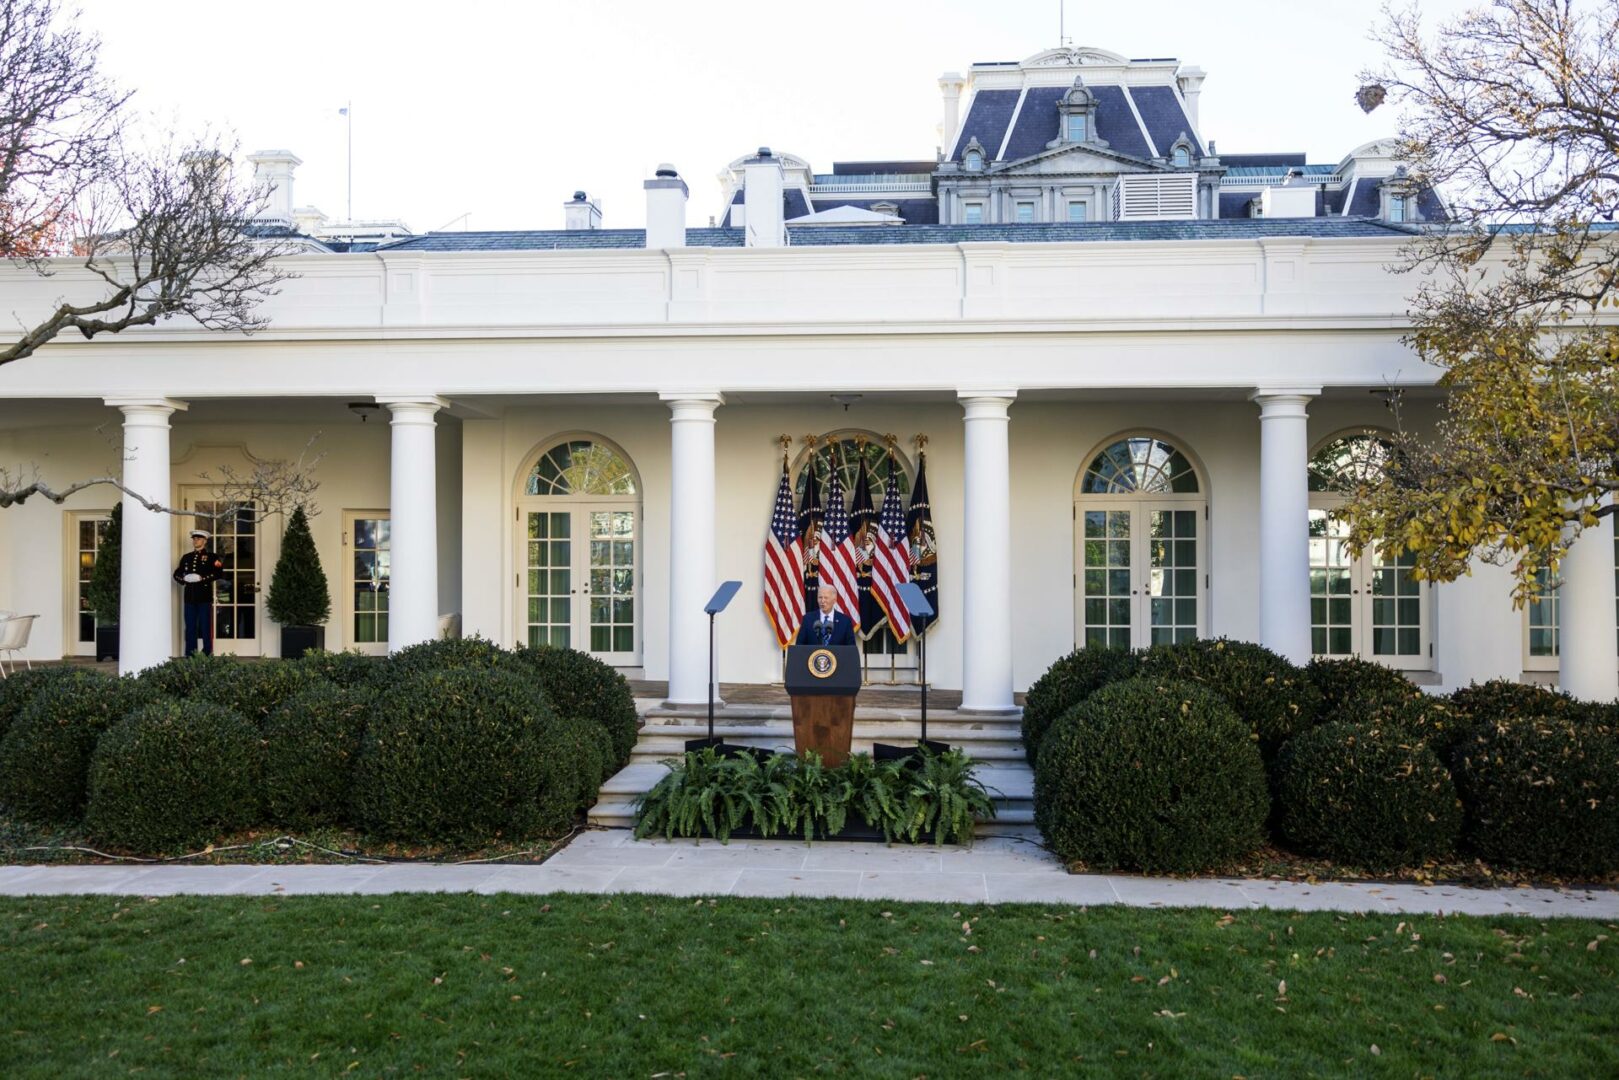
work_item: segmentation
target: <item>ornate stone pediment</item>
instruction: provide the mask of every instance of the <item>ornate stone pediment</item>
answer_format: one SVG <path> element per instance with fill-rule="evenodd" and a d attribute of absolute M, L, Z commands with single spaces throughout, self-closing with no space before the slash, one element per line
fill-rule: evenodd
<path fill-rule="evenodd" d="M 995 170 L 995 177 L 1020 176 L 1043 176 L 1073 174 L 1102 174 L 1137 173 L 1159 166 L 1085 144 L 1072 144 L 1043 152 L 1037 155 L 1004 165 Z"/>
<path fill-rule="evenodd" d="M 1127 63 L 1126 57 L 1094 47 L 1064 47 L 1044 51 L 1024 60 L 1021 67 L 1051 67 L 1097 65 L 1121 65 Z"/>

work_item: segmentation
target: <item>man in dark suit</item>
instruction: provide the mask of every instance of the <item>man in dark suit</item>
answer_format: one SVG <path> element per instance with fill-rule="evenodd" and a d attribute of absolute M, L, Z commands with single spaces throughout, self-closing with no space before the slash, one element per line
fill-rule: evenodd
<path fill-rule="evenodd" d="M 807 616 L 801 625 L 796 644 L 818 646 L 855 645 L 856 641 L 852 621 L 848 615 L 836 610 L 837 590 L 829 584 L 821 584 L 817 592 L 818 612 Z"/>

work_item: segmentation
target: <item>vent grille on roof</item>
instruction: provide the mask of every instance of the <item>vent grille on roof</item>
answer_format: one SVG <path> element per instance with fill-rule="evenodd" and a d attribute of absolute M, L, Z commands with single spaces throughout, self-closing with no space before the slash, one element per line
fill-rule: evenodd
<path fill-rule="evenodd" d="M 1170 175 L 1142 174 L 1121 176 L 1114 190 L 1113 215 L 1115 220 L 1167 220 L 1196 218 L 1196 174 L 1180 174 Z"/>

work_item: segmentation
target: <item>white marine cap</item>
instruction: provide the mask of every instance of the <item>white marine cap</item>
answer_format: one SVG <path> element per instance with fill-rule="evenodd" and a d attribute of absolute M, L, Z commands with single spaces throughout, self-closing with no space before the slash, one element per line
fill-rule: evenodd
<path fill-rule="evenodd" d="M 199 528 L 191 530 L 189 534 L 190 538 L 202 538 L 206 540 L 211 538 L 211 534 L 207 531 Z"/>

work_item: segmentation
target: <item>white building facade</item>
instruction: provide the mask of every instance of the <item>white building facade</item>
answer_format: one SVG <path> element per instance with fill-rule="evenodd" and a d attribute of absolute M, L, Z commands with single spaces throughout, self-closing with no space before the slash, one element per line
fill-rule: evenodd
<path fill-rule="evenodd" d="M 220 470 L 320 451 L 313 532 L 335 599 L 327 646 L 378 652 L 452 632 L 585 648 L 630 674 L 668 682 L 671 701 L 697 703 L 707 696 L 707 598 L 721 579 L 741 578 L 744 591 L 716 624 L 721 682 L 776 682 L 781 657 L 763 609 L 762 554 L 786 436 L 795 479 L 817 443 L 896 440 L 898 478 L 907 493 L 924 443 L 939 566 L 941 616 L 927 641 L 930 683 L 962 691 L 964 708 L 1002 712 L 1055 658 L 1088 641 L 1135 645 L 1214 634 L 1261 642 L 1302 663 L 1314 655 L 1359 655 L 1397 666 L 1436 689 L 1492 678 L 1559 680 L 1583 696 L 1613 698 L 1619 685 L 1614 542 L 1608 522 L 1576 543 L 1560 594 L 1514 611 L 1509 573 L 1490 565 L 1451 585 L 1418 584 L 1373 553 L 1354 561 L 1334 538 L 1333 497 L 1311 473 L 1364 458 L 1364 439 L 1390 427 L 1386 388 L 1404 388 L 1408 422 L 1432 421 L 1435 377 L 1401 341 L 1413 279 L 1389 272 L 1414 228 L 1381 212 L 1225 217 L 1227 181 L 1194 123 L 1203 73 L 1171 66 L 1163 75 L 1188 113 L 1186 173 L 1203 193 L 1185 218 L 1011 221 L 925 223 L 858 204 L 874 224 L 806 222 L 833 207 L 810 190 L 794 205 L 791 156 L 759 153 L 736 163 L 744 214 L 720 228 L 686 228 L 687 187 L 670 168 L 647 181 L 648 230 L 601 229 L 591 213 L 563 231 L 431 234 L 365 246 L 312 240 L 285 264 L 296 275 L 263 307 L 271 326 L 247 339 L 174 324 L 87 341 L 62 340 L 0 371 L 0 458 L 57 485 L 114 471 L 149 498 L 182 508 L 206 502 Z M 0 511 L 0 608 L 38 615 L 27 656 L 51 660 L 91 649 L 82 582 L 116 491 L 105 487 Z M 136 671 L 179 651 L 178 593 L 169 578 L 190 522 L 124 501 L 122 668 Z M 219 650 L 272 656 L 279 640 L 262 607 L 282 522 L 223 530 L 233 565 L 215 600 Z M 17 268 L 0 276 L 0 307 L 25 320 L 89 279 L 69 264 L 48 280 Z M 1053 85 L 1105 86 L 1094 50 L 1055 62 L 1045 53 L 1023 65 Z M 938 208 L 966 191 L 957 130 L 929 188 Z M 910 680 L 916 651 L 875 642 L 870 678 Z M 1288 206 L 1294 166 L 1248 165 L 1284 194 L 1256 205 Z"/>

